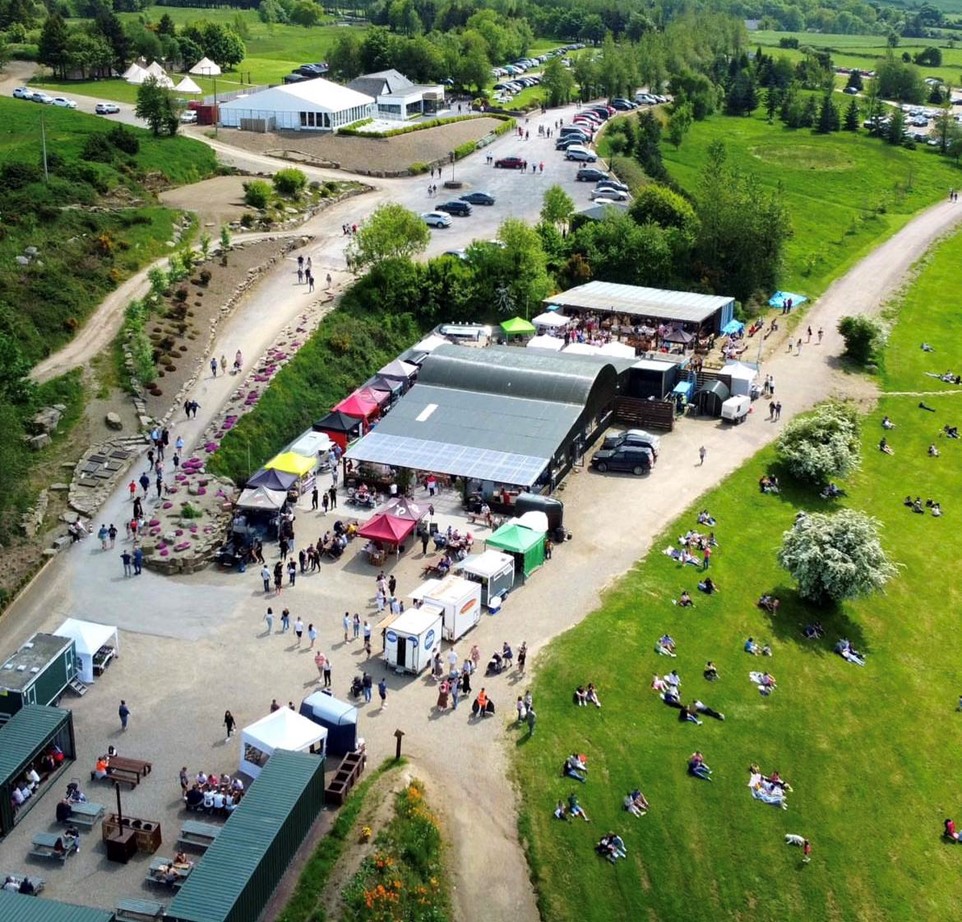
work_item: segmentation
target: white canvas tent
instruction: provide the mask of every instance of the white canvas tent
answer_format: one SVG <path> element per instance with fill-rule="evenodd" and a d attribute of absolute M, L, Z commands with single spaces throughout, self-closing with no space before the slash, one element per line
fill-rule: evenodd
<path fill-rule="evenodd" d="M 531 338 L 526 344 L 526 348 L 540 349 L 560 352 L 564 347 L 564 340 L 558 337 L 547 335 L 539 335 Z"/>
<path fill-rule="evenodd" d="M 222 71 L 218 65 L 207 57 L 204 57 L 188 71 L 190 74 L 204 76 L 216 76 L 221 75 Z"/>
<path fill-rule="evenodd" d="M 243 729 L 241 733 L 241 770 L 253 779 L 257 778 L 275 750 L 309 751 L 312 747 L 322 755 L 325 751 L 328 731 L 313 721 L 286 707 L 281 708 Z"/>
<path fill-rule="evenodd" d="M 749 365 L 736 361 L 725 364 L 720 373 L 731 377 L 731 394 L 740 396 L 749 395 L 752 384 L 756 377 L 756 370 Z"/>
<path fill-rule="evenodd" d="M 141 85 L 149 75 L 147 71 L 133 63 L 124 74 L 125 81 L 133 85 Z"/>
<path fill-rule="evenodd" d="M 186 94 L 198 94 L 202 93 L 202 90 L 195 81 L 192 80 L 189 76 L 185 76 L 175 87 L 175 91 Z"/>
<path fill-rule="evenodd" d="M 159 79 L 167 76 L 164 69 L 157 61 L 153 61 L 147 66 L 146 70 L 147 74 Z"/>
<path fill-rule="evenodd" d="M 78 664 L 78 677 L 87 684 L 94 682 L 93 657 L 103 646 L 110 646 L 119 651 L 119 635 L 117 627 L 71 618 L 65 621 L 54 633 L 58 636 L 74 640 Z"/>
<path fill-rule="evenodd" d="M 600 346 L 586 343 L 572 342 L 562 350 L 567 354 L 584 355 L 598 355 L 602 352 Z"/>
<path fill-rule="evenodd" d="M 531 322 L 537 329 L 541 330 L 552 329 L 559 330 L 569 325 L 570 320 L 565 316 L 555 312 L 547 311 L 533 318 Z"/>
<path fill-rule="evenodd" d="M 269 510 L 279 510 L 287 499 L 287 493 L 283 491 L 272 490 L 262 486 L 257 486 L 252 488 L 246 488 L 240 495 L 236 504 L 239 509 Z"/>
<path fill-rule="evenodd" d="M 249 121 L 266 123 L 276 130 L 307 130 L 332 131 L 373 116 L 374 110 L 374 98 L 321 78 L 315 78 L 291 85 L 277 86 L 230 100 L 219 107 L 221 126 L 237 128 Z"/>

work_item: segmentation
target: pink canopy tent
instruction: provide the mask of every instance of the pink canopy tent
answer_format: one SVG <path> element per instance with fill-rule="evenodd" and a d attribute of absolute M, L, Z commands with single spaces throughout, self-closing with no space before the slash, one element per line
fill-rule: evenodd
<path fill-rule="evenodd" d="M 383 544 L 400 545 L 414 530 L 416 526 L 416 520 L 399 518 L 387 513 L 380 513 L 372 518 L 359 529 L 358 534 L 363 537 Z"/>
<path fill-rule="evenodd" d="M 336 405 L 333 409 L 353 417 L 368 420 L 379 415 L 380 409 L 377 401 L 371 397 L 363 396 L 355 392 Z"/>
<path fill-rule="evenodd" d="M 405 497 L 399 497 L 389 502 L 382 510 L 382 514 L 386 514 L 399 519 L 414 521 L 416 523 L 420 521 L 428 511 L 427 507 L 419 504 Z"/>
<path fill-rule="evenodd" d="M 369 399 L 374 401 L 378 406 L 382 408 L 390 403 L 392 398 L 391 391 L 375 387 L 361 387 L 353 394 L 363 399 Z"/>

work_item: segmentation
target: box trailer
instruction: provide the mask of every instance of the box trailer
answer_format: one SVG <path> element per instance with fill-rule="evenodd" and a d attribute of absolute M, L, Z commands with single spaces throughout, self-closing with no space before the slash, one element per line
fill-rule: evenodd
<path fill-rule="evenodd" d="M 385 635 L 384 659 L 387 665 L 399 672 L 405 671 L 417 674 L 430 665 L 434 656 L 440 649 L 443 620 L 443 609 L 434 603 L 425 603 L 422 607 L 405 611 L 388 626 Z"/>
<path fill-rule="evenodd" d="M 721 418 L 726 421 L 736 424 L 743 422 L 746 419 L 751 407 L 751 399 L 747 394 L 731 397 L 723 402 L 721 406 Z"/>
<path fill-rule="evenodd" d="M 438 606 L 442 611 L 442 634 L 445 640 L 454 643 L 480 621 L 482 609 L 481 594 L 481 586 L 477 583 L 459 576 L 450 575 L 442 579 L 432 579 L 425 582 L 412 593 L 412 598 L 422 601 L 422 607 L 429 604 Z"/>
<path fill-rule="evenodd" d="M 511 555 L 492 550 L 487 550 L 482 553 L 468 556 L 460 565 L 459 572 L 463 577 L 480 585 L 482 604 L 490 608 L 492 599 L 499 599 L 498 607 L 506 594 L 513 588 L 515 579 L 515 561 Z"/>

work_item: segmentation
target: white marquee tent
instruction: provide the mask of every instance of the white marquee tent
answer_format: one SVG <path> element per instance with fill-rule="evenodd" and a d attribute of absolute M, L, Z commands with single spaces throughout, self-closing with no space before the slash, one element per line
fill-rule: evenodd
<path fill-rule="evenodd" d="M 530 348 L 560 352 L 564 347 L 564 340 L 560 337 L 548 335 L 538 335 L 531 338 L 526 344 L 526 348 Z"/>
<path fill-rule="evenodd" d="M 375 100 L 371 97 L 323 79 L 317 78 L 290 85 L 278 86 L 228 101 L 220 106 L 220 124 L 225 127 L 241 127 L 242 121 L 263 121 L 276 130 L 308 130 L 333 131 L 364 119 L 373 117 Z"/>
<path fill-rule="evenodd" d="M 119 650 L 118 627 L 69 618 L 53 633 L 57 636 L 73 639 L 79 664 L 78 677 L 87 684 L 94 682 L 93 657 L 103 646 L 112 646 L 115 650 Z"/>
<path fill-rule="evenodd" d="M 207 57 L 204 57 L 188 71 L 190 74 L 204 76 L 216 76 L 221 75 L 222 71 L 218 65 Z"/>
<path fill-rule="evenodd" d="M 583 355 L 601 355 L 601 346 L 586 343 L 573 342 L 566 346 L 563 351 L 568 354 Z"/>
<path fill-rule="evenodd" d="M 531 322 L 539 331 L 550 330 L 559 330 L 567 326 L 570 322 L 570 318 L 555 312 L 547 311 L 533 318 Z"/>
<path fill-rule="evenodd" d="M 198 94 L 202 93 L 202 89 L 189 76 L 185 76 L 175 87 L 175 91 L 186 94 Z"/>
<path fill-rule="evenodd" d="M 147 74 L 160 80 L 161 78 L 168 77 L 164 69 L 157 61 L 152 61 L 146 69 Z"/>
<path fill-rule="evenodd" d="M 275 750 L 307 751 L 313 748 L 321 754 L 325 752 L 328 731 L 313 721 L 286 707 L 281 708 L 243 729 L 241 735 L 241 770 L 252 778 L 257 778 Z"/>
<path fill-rule="evenodd" d="M 632 358 L 636 358 L 636 353 L 635 348 L 625 343 L 616 341 L 612 341 L 605 344 L 600 347 L 600 354 L 617 357 Z"/>

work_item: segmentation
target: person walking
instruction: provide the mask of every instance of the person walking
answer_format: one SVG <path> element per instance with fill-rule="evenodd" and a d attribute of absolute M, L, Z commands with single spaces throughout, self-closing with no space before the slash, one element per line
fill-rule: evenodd
<path fill-rule="evenodd" d="M 801 354 L 802 342 L 801 336 L 796 340 L 796 356 L 799 356 Z"/>
<path fill-rule="evenodd" d="M 235 724 L 235 720 L 230 710 L 229 709 L 225 711 L 224 720 L 224 724 L 227 729 L 227 735 L 225 741 L 225 743 L 230 741 Z"/>
<path fill-rule="evenodd" d="M 315 645 L 317 637 L 317 632 L 312 622 L 308 626 L 308 637 L 310 641 L 309 649 L 313 649 Z"/>
<path fill-rule="evenodd" d="M 260 574 L 263 581 L 264 590 L 265 594 L 269 593 L 271 588 L 271 572 L 265 563 Z"/>
<path fill-rule="evenodd" d="M 456 710 L 457 708 L 461 693 L 461 683 L 459 678 L 456 678 L 450 682 L 450 690 L 452 705 L 452 710 Z"/>
<path fill-rule="evenodd" d="M 366 619 L 363 623 L 363 637 L 365 644 L 369 644 L 371 640 L 372 632 L 372 628 L 369 622 Z"/>
<path fill-rule="evenodd" d="M 323 673 L 326 662 L 326 656 L 320 651 L 318 651 L 315 656 L 314 661 L 319 674 L 318 682 L 323 681 Z"/>
<path fill-rule="evenodd" d="M 822 327 L 819 327 L 817 334 L 817 343 L 819 344 L 822 342 L 824 331 Z"/>
<path fill-rule="evenodd" d="M 382 710 L 386 708 L 387 690 L 386 680 L 382 677 L 378 684 L 378 691 L 381 702 L 380 709 Z"/>
<path fill-rule="evenodd" d="M 120 556 L 122 560 L 123 564 L 124 576 L 129 578 L 132 574 L 132 556 L 129 551 L 125 549 Z"/>
<path fill-rule="evenodd" d="M 115 541 L 118 533 L 118 529 L 116 527 L 112 522 L 108 529 L 109 546 L 111 550 L 115 547 Z"/>
<path fill-rule="evenodd" d="M 119 706 L 118 712 L 122 729 L 125 732 L 128 728 L 128 723 L 131 712 L 124 699 L 122 699 Z"/>
<path fill-rule="evenodd" d="M 217 374 L 218 364 L 216 357 L 212 357 L 210 361 L 210 366 L 212 374 L 212 377 L 216 378 Z"/>
<path fill-rule="evenodd" d="M 388 581 L 388 593 L 390 597 L 394 597 L 396 594 L 396 590 L 397 582 L 396 577 L 392 574 Z"/>
<path fill-rule="evenodd" d="M 274 616 L 272 608 L 268 607 L 266 612 L 264 618 L 267 624 L 267 629 L 266 633 L 269 637 L 273 632 Z"/>
<path fill-rule="evenodd" d="M 704 464 L 707 454 L 707 450 L 705 446 L 701 446 L 698 451 L 699 457 L 699 464 L 700 466 Z"/>
<path fill-rule="evenodd" d="M 332 277 L 330 273 L 329 272 L 326 276 L 326 288 L 330 290 L 332 283 Z"/>
<path fill-rule="evenodd" d="M 332 510 L 337 508 L 336 472 L 336 467 L 331 475 L 335 480 L 335 484 L 328 490 L 329 504 L 330 509 Z"/>
<path fill-rule="evenodd" d="M 524 672 L 527 653 L 526 641 L 521 644 L 521 645 L 518 651 L 517 658 L 517 664 L 519 673 L 523 674 Z"/>
<path fill-rule="evenodd" d="M 775 416 L 776 420 L 780 419 L 782 409 L 782 405 L 780 401 L 777 401 L 775 409 Z"/>
<path fill-rule="evenodd" d="M 289 630 L 290 626 L 289 609 L 284 607 L 281 614 L 281 632 L 285 633 Z"/>
<path fill-rule="evenodd" d="M 353 638 L 358 639 L 360 635 L 361 627 L 361 621 L 359 613 L 355 613 L 352 620 Z"/>
<path fill-rule="evenodd" d="M 528 729 L 528 738 L 533 737 L 537 719 L 536 711 L 532 707 L 528 707 L 525 717 Z"/>
<path fill-rule="evenodd" d="M 139 575 L 142 573 L 143 555 L 142 547 L 137 546 L 134 550 L 133 555 L 134 575 Z"/>
<path fill-rule="evenodd" d="M 312 511 L 316 511 L 318 509 L 319 501 L 319 491 L 316 482 L 312 490 L 311 499 L 311 504 Z"/>
<path fill-rule="evenodd" d="M 429 533 L 427 528 L 422 528 L 420 532 L 420 537 L 422 548 L 422 557 L 426 556 L 429 542 Z"/>
<path fill-rule="evenodd" d="M 294 623 L 294 632 L 297 638 L 297 646 L 300 646 L 301 641 L 303 636 L 304 626 L 303 622 L 299 616 Z"/>
<path fill-rule="evenodd" d="M 275 595 L 280 595 L 283 587 L 283 567 L 282 563 L 279 559 L 275 564 L 273 574 Z"/>
<path fill-rule="evenodd" d="M 288 582 L 289 587 L 294 587 L 296 583 L 297 568 L 297 564 L 294 558 L 291 557 L 287 565 L 289 584 Z"/>
<path fill-rule="evenodd" d="M 327 491 L 325 491 L 322 498 L 322 511 L 325 516 L 327 514 L 330 500 L 329 495 Z"/>
<path fill-rule="evenodd" d="M 365 703 L 371 703 L 373 690 L 373 680 L 370 674 L 365 671 L 362 678 L 362 687 Z"/>
<path fill-rule="evenodd" d="M 332 664 L 330 658 L 326 658 L 323 670 L 323 679 L 325 688 L 331 688 L 332 682 Z"/>
<path fill-rule="evenodd" d="M 344 636 L 344 642 L 349 642 L 349 634 L 352 622 L 349 612 L 345 612 L 342 619 L 342 623 Z"/>

